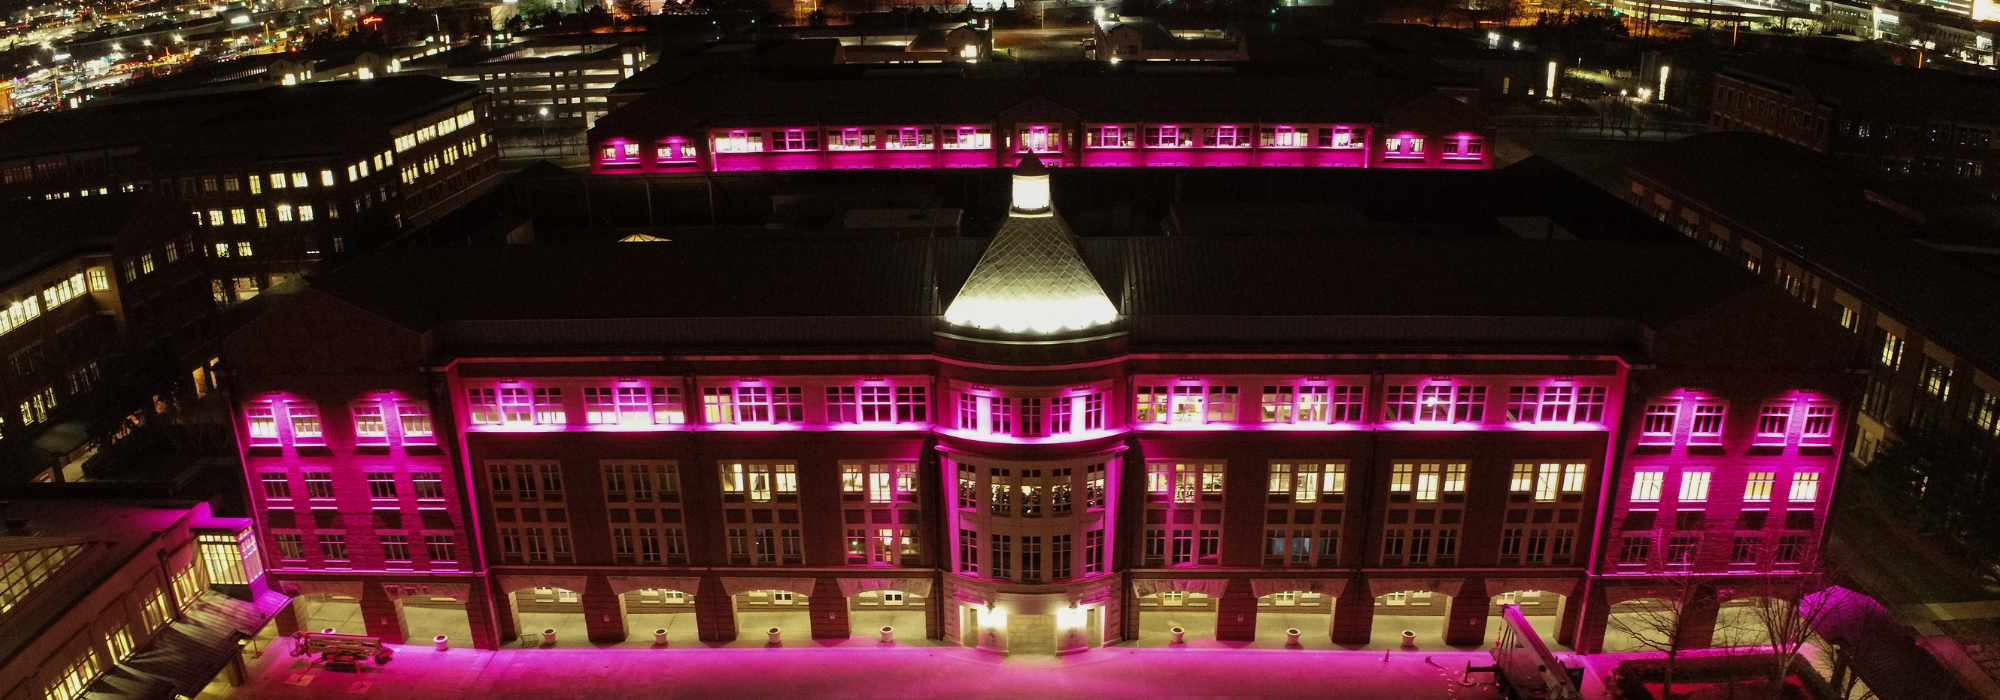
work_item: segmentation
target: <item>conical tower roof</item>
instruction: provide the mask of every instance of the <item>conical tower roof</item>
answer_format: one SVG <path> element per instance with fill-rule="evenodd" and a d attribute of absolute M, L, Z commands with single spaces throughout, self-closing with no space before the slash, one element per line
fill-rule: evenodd
<path fill-rule="evenodd" d="M 1008 220 L 998 230 L 962 288 L 946 310 L 946 321 L 955 325 L 1017 333 L 1049 333 L 1090 328 L 1115 321 L 1118 312 L 1078 254 L 1072 233 L 1050 205 L 1048 171 L 1030 154 L 1013 173 L 1013 203 Z"/>

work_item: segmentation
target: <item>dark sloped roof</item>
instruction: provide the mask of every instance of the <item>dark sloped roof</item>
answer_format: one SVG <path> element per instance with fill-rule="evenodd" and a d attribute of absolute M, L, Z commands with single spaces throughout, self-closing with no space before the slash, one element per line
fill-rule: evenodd
<path fill-rule="evenodd" d="M 1256 75 L 1156 74 L 1103 72 L 1092 75 L 1017 77 L 980 77 L 976 74 L 931 74 L 921 77 L 710 83 L 686 83 L 662 87 L 599 119 L 593 133 L 653 139 L 695 126 L 928 123 L 990 120 L 995 115 L 1040 96 L 1079 113 L 1086 119 L 1117 120 L 1141 113 L 1154 122 L 1312 119 L 1369 123 L 1381 121 L 1385 113 L 1419 99 L 1432 89 L 1416 82 L 1352 74 Z"/>
<path fill-rule="evenodd" d="M 316 283 L 319 288 L 412 329 L 423 330 L 444 322 L 473 320 L 861 316 L 933 316 L 926 271 L 934 269 L 943 302 L 961 285 L 984 247 L 985 239 L 754 239 L 742 240 L 550 245 L 389 250 L 353 264 Z"/>
<path fill-rule="evenodd" d="M 172 169 L 201 168 L 204 161 L 227 162 L 345 153 L 355 148 L 374 148 L 386 137 L 385 128 L 477 95 L 478 88 L 431 76 L 395 76 L 371 80 L 337 81 L 246 90 L 179 92 L 128 100 L 109 100 L 82 109 L 37 113 L 0 123 L 0 160 L 37 155 L 105 148 L 140 148 L 144 157 Z"/>
<path fill-rule="evenodd" d="M 1679 241 L 1660 243 L 1440 239 L 1315 239 L 1086 238 L 1079 249 L 1106 294 L 1128 314 L 1198 316 L 1459 316 L 1632 319 L 1658 327 L 1758 286 L 1758 280 L 1705 249 Z M 388 250 L 352 264 L 314 283 L 330 294 L 417 331 L 459 321 L 685 318 L 935 316 L 953 299 L 987 244 L 985 239 L 765 239 Z M 937 304 L 927 286 L 934 279 Z"/>
<path fill-rule="evenodd" d="M 110 252 L 115 245 L 119 231 L 142 210 L 146 194 L 114 194 L 53 200 L 16 200 L 0 205 L 0 285 L 10 285 L 47 269 L 53 265 L 85 252 Z"/>
<path fill-rule="evenodd" d="M 1889 119 L 1922 123 L 1942 119 L 1962 119 L 1991 125 L 2000 116 L 2000 81 L 1989 77 L 1904 67 L 1881 63 L 1829 60 L 1772 51 L 1762 51 L 1730 58 L 1725 64 L 1725 71 L 1779 88 L 1804 88 L 1816 98 L 1836 104 L 1848 116 L 1865 119 Z"/>
<path fill-rule="evenodd" d="M 1728 219 L 1724 224 L 1751 231 L 1788 250 L 1788 254 L 1826 272 L 1837 283 L 1902 321 L 1915 324 L 1946 346 L 1981 357 L 1986 367 L 2000 366 L 2000 323 L 1995 322 L 1995 310 L 2000 308 L 2000 281 L 1972 270 L 1914 240 L 1922 226 L 1870 201 L 1865 185 L 1825 156 L 1771 137 L 1739 132 L 1717 132 L 1686 138 L 1648 152 L 1631 165 L 1632 173 L 1665 189 L 1672 196 L 1702 206 Z"/>

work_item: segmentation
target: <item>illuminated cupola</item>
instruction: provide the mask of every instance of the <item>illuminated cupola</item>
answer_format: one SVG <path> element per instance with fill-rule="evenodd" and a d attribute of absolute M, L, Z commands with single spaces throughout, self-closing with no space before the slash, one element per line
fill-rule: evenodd
<path fill-rule="evenodd" d="M 1052 208 L 1048 170 L 1031 154 L 1015 169 L 1012 179 L 1012 204 L 1007 221 L 1001 226 L 945 314 L 945 321 L 954 325 L 1016 333 L 1048 334 L 1086 329 L 1114 322 L 1118 312 L 1080 257 L 1071 232 Z"/>

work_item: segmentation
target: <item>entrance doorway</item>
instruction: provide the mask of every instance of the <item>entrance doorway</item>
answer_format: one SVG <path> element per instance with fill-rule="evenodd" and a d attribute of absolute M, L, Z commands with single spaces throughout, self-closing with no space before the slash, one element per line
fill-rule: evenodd
<path fill-rule="evenodd" d="M 923 597 L 896 590 L 873 590 L 860 592 L 848 598 L 850 637 L 875 640 L 884 626 L 893 628 L 895 640 L 900 645 L 924 644 L 927 630 L 926 601 Z"/>
<path fill-rule="evenodd" d="M 1451 602 L 1451 596 L 1428 591 L 1402 591 L 1377 597 L 1372 624 L 1371 645 L 1384 648 L 1401 648 L 1405 631 L 1415 632 L 1415 643 L 1418 649 L 1445 649 L 1445 627 Z"/>
<path fill-rule="evenodd" d="M 1524 590 L 1492 594 L 1485 631 L 1488 642 L 1498 639 L 1504 626 L 1500 613 L 1502 606 L 1511 604 L 1519 606 L 1521 611 L 1535 631 L 1552 650 L 1568 650 L 1568 647 L 1557 644 L 1557 634 L 1560 628 L 1560 618 L 1568 597 L 1549 592 Z"/>
<path fill-rule="evenodd" d="M 1166 646 L 1172 643 L 1172 629 L 1178 627 L 1184 630 L 1183 639 L 1189 641 L 1215 639 L 1217 609 L 1215 599 L 1203 593 L 1183 591 L 1166 591 L 1137 597 L 1140 623 L 1135 646 L 1146 647 Z"/>
<path fill-rule="evenodd" d="M 803 646 L 811 644 L 811 622 L 807 594 L 788 590 L 753 590 L 733 596 L 733 603 L 739 632 L 737 640 L 732 646 L 764 646 L 769 644 L 768 632 L 777 628 L 784 646 Z"/>
<path fill-rule="evenodd" d="M 1307 649 L 1336 649 L 1331 640 L 1331 628 L 1335 598 L 1318 592 L 1300 591 L 1288 591 L 1269 594 L 1258 598 L 1256 640 L 1257 646 L 1286 646 L 1289 629 L 1299 629 L 1299 647 Z"/>
<path fill-rule="evenodd" d="M 406 644 L 432 644 L 435 636 L 446 635 L 450 647 L 469 648 L 474 646 L 470 627 L 469 616 L 464 603 L 450 597 L 420 596 L 410 596 L 395 601 Z"/>
<path fill-rule="evenodd" d="M 667 646 L 693 647 L 699 645 L 699 640 L 693 594 L 679 590 L 650 588 L 630 591 L 620 596 L 620 602 L 628 630 L 627 642 L 623 646 L 651 647 L 657 644 L 655 633 L 665 629 Z"/>
<path fill-rule="evenodd" d="M 510 597 L 516 617 L 522 648 L 578 648 L 591 647 L 580 594 L 572 590 L 560 588 L 538 587 L 513 592 Z M 554 642 L 549 642 L 546 634 L 554 633 Z"/>
<path fill-rule="evenodd" d="M 311 632 L 321 632 L 329 628 L 340 634 L 365 635 L 367 632 L 358 599 L 349 596 L 323 593 L 302 594 L 295 603 L 296 613 L 300 618 L 300 629 Z"/>

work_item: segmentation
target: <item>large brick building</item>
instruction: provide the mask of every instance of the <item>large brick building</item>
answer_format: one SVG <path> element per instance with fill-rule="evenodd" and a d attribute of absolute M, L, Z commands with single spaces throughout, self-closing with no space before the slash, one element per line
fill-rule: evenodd
<path fill-rule="evenodd" d="M 1010 653 L 1055 653 L 1170 634 L 1246 641 L 1298 626 L 1309 644 L 1359 644 L 1409 628 L 1423 644 L 1481 645 L 1495 604 L 1521 602 L 1544 635 L 1585 652 L 1600 648 L 1614 606 L 1642 598 L 1661 576 L 1686 569 L 1717 580 L 1812 565 L 1850 404 L 1850 336 L 1739 269 L 1688 243 L 1403 236 L 1075 238 L 1051 205 L 1047 175 L 1031 164 L 1015 174 L 1012 213 L 992 239 L 777 239 L 405 250 L 357 262 L 291 297 L 226 341 L 240 442 L 273 587 L 301 597 L 282 625 L 405 638 L 444 633 L 486 648 L 549 629 L 555 643 L 624 641 L 658 628 L 673 642 L 872 635 L 876 627 Z"/>
<path fill-rule="evenodd" d="M 297 85 L 186 91 L 107 100 L 86 108 L 30 115 L 0 124 L 0 197 L 51 200 L 139 192 L 174 198 L 201 231 L 175 245 L 121 257 L 117 262 L 119 278 L 128 282 L 150 273 L 152 260 L 197 255 L 207 258 L 209 295 L 222 306 L 243 301 L 332 255 L 367 249 L 449 210 L 453 197 L 496 170 L 486 99 L 476 88 L 437 78 L 411 76 Z"/>

